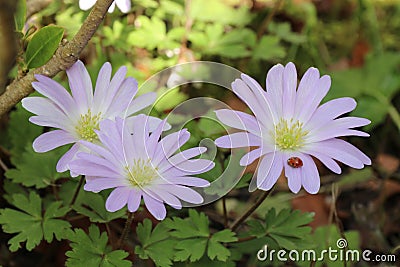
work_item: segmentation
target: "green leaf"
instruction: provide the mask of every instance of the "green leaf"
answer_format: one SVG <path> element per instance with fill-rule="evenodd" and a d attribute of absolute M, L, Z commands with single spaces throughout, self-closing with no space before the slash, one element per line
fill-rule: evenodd
<path fill-rule="evenodd" d="M 298 44 L 302 43 L 306 41 L 306 36 L 298 34 L 292 31 L 290 23 L 287 22 L 283 23 L 279 23 L 271 22 L 268 27 L 270 32 L 275 34 L 277 37 L 281 38 L 281 39 L 294 44 Z"/>
<path fill-rule="evenodd" d="M 92 224 L 89 228 L 89 233 L 87 234 L 81 229 L 76 229 L 69 234 L 69 240 L 71 240 L 71 245 L 72 250 L 66 252 L 67 259 L 66 266 L 70 267 L 87 266 L 85 267 L 106 266 L 110 266 L 127 267 L 132 266 L 131 262 L 124 259 L 129 255 L 126 251 L 120 250 L 112 251 L 111 247 L 107 246 L 108 238 L 105 232 L 101 233 L 98 227 Z"/>
<path fill-rule="evenodd" d="M 160 96 L 155 104 L 155 108 L 160 111 L 171 109 L 173 108 L 184 101 L 188 99 L 188 97 L 185 93 L 181 92 L 179 87 L 171 89 L 170 89 Z"/>
<path fill-rule="evenodd" d="M 77 10 L 75 6 L 72 6 L 62 11 L 64 12 L 59 12 L 60 8 L 61 7 L 59 7 L 55 9 L 55 14 L 56 24 L 59 26 L 63 27 L 66 31 L 66 35 L 71 36 L 75 36 L 84 21 L 85 15 L 83 12 L 77 12 Z"/>
<path fill-rule="evenodd" d="M 263 60 L 280 59 L 286 56 L 286 52 L 284 48 L 280 43 L 280 41 L 279 37 L 275 36 L 263 36 L 259 42 L 254 49 L 253 54 L 253 59 L 261 59 Z"/>
<path fill-rule="evenodd" d="M 166 48 L 164 42 L 166 38 L 166 27 L 165 22 L 160 19 L 156 17 L 149 18 L 145 16 L 139 16 L 136 20 L 136 22 L 139 27 L 128 35 L 127 42 L 132 45 L 139 47 L 145 48 L 151 50 L 157 47 L 162 48 Z"/>
<path fill-rule="evenodd" d="M 124 216 L 126 211 L 125 209 L 121 209 L 115 212 L 110 212 L 105 209 L 105 204 L 107 197 L 104 193 L 97 193 L 89 192 L 82 190 L 79 194 L 79 201 L 77 200 L 73 208 L 75 210 L 79 213 L 88 217 L 92 223 L 93 222 L 105 223 Z"/>
<path fill-rule="evenodd" d="M 11 203 L 20 210 L 17 210 L 8 208 L 0 210 L 0 224 L 2 224 L 3 231 L 7 233 L 19 233 L 9 240 L 7 244 L 10 244 L 10 251 L 14 252 L 21 247 L 21 243 L 26 241 L 26 249 L 31 250 L 39 244 L 43 238 L 48 242 L 52 242 L 54 235 L 58 241 L 63 238 L 64 234 L 70 227 L 69 222 L 55 218 L 65 215 L 68 210 L 66 207 L 61 208 L 62 202 L 54 202 L 45 208 L 44 216 L 42 216 L 42 202 L 40 198 L 36 193 L 31 191 L 28 197 L 22 194 L 13 194 Z"/>
<path fill-rule="evenodd" d="M 352 186 L 360 183 L 365 182 L 370 179 L 373 175 L 373 172 L 371 167 L 366 167 L 366 168 L 359 170 L 351 170 L 351 172 L 347 174 L 341 176 L 340 180 L 336 183 L 339 187 L 348 186 Z"/>
<path fill-rule="evenodd" d="M 195 20 L 220 23 L 225 25 L 229 24 L 234 25 L 245 25 L 251 21 L 252 15 L 249 11 L 248 7 L 244 5 L 237 8 L 232 7 L 223 1 L 207 1 L 206 5 L 203 0 L 192 0 L 191 5 L 189 17 Z"/>
<path fill-rule="evenodd" d="M 212 260 L 217 259 L 220 261 L 226 261 L 229 257 L 231 255 L 230 251 L 221 244 L 217 242 L 210 240 L 210 242 L 208 244 L 208 248 L 207 253 L 208 257 Z"/>
<path fill-rule="evenodd" d="M 213 260 L 215 258 L 220 261 L 226 261 L 232 253 L 220 243 L 228 243 L 237 241 L 237 238 L 231 230 L 227 229 L 218 232 L 210 236 L 209 221 L 205 214 L 196 212 L 194 209 L 189 209 L 189 217 L 185 219 L 174 217 L 163 222 L 172 232 L 169 234 L 173 237 L 180 239 L 175 247 L 177 251 L 173 260 L 180 261 L 190 260 L 192 262 L 197 261 L 202 258 L 206 251 L 209 258 Z"/>
<path fill-rule="evenodd" d="M 178 238 L 203 237 L 209 237 L 209 226 L 208 228 L 209 222 L 207 216 L 203 213 L 199 213 L 192 209 L 189 209 L 189 218 L 183 219 L 177 217 L 169 218 L 164 221 L 165 225 L 174 231 L 170 235 Z"/>
<path fill-rule="evenodd" d="M 256 36 L 254 32 L 248 29 L 235 29 L 225 32 L 223 24 L 214 24 L 212 25 L 208 25 L 205 29 L 205 33 L 195 32 L 190 33 L 188 37 L 193 44 L 194 48 L 202 53 L 212 55 L 218 55 L 223 56 L 229 58 L 239 58 L 248 56 L 251 54 L 250 49 L 255 45 L 256 41 Z"/>
<path fill-rule="evenodd" d="M 203 238 L 199 237 L 201 238 L 194 238 L 190 239 L 180 240 L 175 247 L 178 251 L 175 255 L 174 260 L 177 261 L 184 261 L 189 260 L 192 262 L 198 261 L 204 254 L 205 253 L 208 241 L 207 238 Z"/>
<path fill-rule="evenodd" d="M 60 42 L 62 38 L 64 33 L 64 29 L 60 27 L 51 25 L 42 28 L 34 35 L 28 44 L 25 56 L 25 60 L 28 68 L 30 69 L 39 67 L 45 64 L 53 55 L 57 49 Z"/>
<path fill-rule="evenodd" d="M 313 220 L 313 213 L 303 213 L 297 210 L 292 212 L 290 209 L 283 209 L 277 215 L 274 207 L 266 214 L 264 222 L 257 220 L 251 220 L 247 223 L 250 228 L 249 234 L 260 238 L 264 236 L 268 236 L 274 240 L 281 248 L 288 249 L 295 249 L 304 246 L 305 241 L 309 236 L 311 232 L 311 227 L 305 226 Z"/>
<path fill-rule="evenodd" d="M 29 122 L 29 117 L 33 115 L 24 109 L 20 103 L 18 103 L 15 110 L 10 113 L 10 118 L 8 126 L 8 137 L 12 146 L 10 150 L 11 154 L 11 162 L 15 165 L 20 161 L 21 155 L 25 150 L 28 145 L 31 145 L 34 139 L 43 132 L 43 127 L 35 125 Z"/>
<path fill-rule="evenodd" d="M 208 256 L 211 260 L 218 259 L 219 261 L 223 261 L 225 262 L 230 257 L 231 253 L 228 249 L 221 244 L 222 243 L 234 242 L 237 241 L 237 236 L 236 238 L 235 233 L 228 229 L 226 229 L 213 234 L 209 241 L 208 246 L 207 254 Z"/>
<path fill-rule="evenodd" d="M 340 250 L 337 245 L 337 241 L 342 238 L 343 238 L 336 225 L 329 225 L 325 226 L 319 227 L 314 231 L 312 238 L 314 245 L 313 247 L 305 248 L 306 249 L 313 249 L 316 253 L 316 255 L 322 255 L 322 251 L 334 250 L 338 250 L 339 254 Z M 360 247 L 360 237 L 358 231 L 347 231 L 343 233 L 345 239 L 347 243 L 346 250 L 358 250 L 361 256 Z M 327 255 L 321 260 L 315 261 L 315 266 L 341 267 L 344 266 L 344 260 L 340 260 L 339 256 L 337 260 L 331 260 Z M 300 266 L 310 266 L 310 261 L 299 261 L 295 262 Z M 347 264 L 348 266 L 352 266 L 352 260 L 351 255 L 348 259 Z M 301 253 L 301 251 L 298 252 Z"/>
<path fill-rule="evenodd" d="M 136 230 L 138 238 L 141 244 L 135 247 L 135 252 L 140 258 L 145 259 L 151 258 L 157 266 L 165 267 L 163 266 L 171 266 L 174 255 L 174 247 L 176 244 L 176 240 L 170 237 L 169 230 L 164 223 L 159 223 L 152 231 L 152 224 L 149 219 L 145 219 L 142 223 L 138 225 Z"/>
<path fill-rule="evenodd" d="M 220 164 L 216 162 L 216 167 L 208 172 L 208 173 L 197 175 L 210 181 L 214 181 L 209 187 L 205 188 L 205 192 L 211 195 L 216 194 L 220 196 L 224 195 L 231 190 L 234 186 L 238 184 L 241 178 L 244 171 L 244 167 L 240 166 L 239 162 L 242 157 L 246 152 L 244 149 L 236 150 L 224 163 L 224 167 L 222 169 Z"/>
<path fill-rule="evenodd" d="M 26 21 L 26 13 L 27 9 L 26 4 L 26 0 L 18 0 L 17 6 L 17 10 L 14 16 L 15 26 L 15 30 L 18 32 L 22 32 Z"/>
<path fill-rule="evenodd" d="M 37 153 L 33 151 L 31 145 L 28 145 L 25 152 L 22 153 L 20 157 L 16 160 L 15 164 L 16 168 L 6 171 L 5 176 L 13 181 L 13 182 L 22 184 L 29 187 L 34 186 L 37 188 L 43 188 L 48 186 L 53 183 L 58 179 L 62 177 L 68 177 L 67 172 L 61 173 L 56 172 L 56 166 L 58 161 L 63 154 L 67 151 L 67 147 L 61 147 L 45 153 Z"/>

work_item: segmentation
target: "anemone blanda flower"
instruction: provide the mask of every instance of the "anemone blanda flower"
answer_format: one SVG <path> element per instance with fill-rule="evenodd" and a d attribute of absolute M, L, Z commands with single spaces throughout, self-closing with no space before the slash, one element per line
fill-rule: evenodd
<path fill-rule="evenodd" d="M 71 162 L 70 167 L 75 172 L 86 176 L 85 190 L 95 192 L 110 188 L 115 188 L 110 194 L 106 202 L 106 209 L 111 212 L 117 211 L 127 205 L 129 211 L 134 212 L 138 209 L 142 196 L 145 205 L 151 214 L 158 220 L 164 219 L 166 215 L 165 203 L 177 209 L 182 207 L 181 200 L 198 205 L 203 202 L 203 197 L 189 186 L 205 187 L 209 185 L 208 181 L 192 176 L 207 171 L 214 167 L 214 162 L 204 159 L 191 159 L 207 151 L 205 147 L 196 147 L 174 154 L 190 138 L 190 133 L 185 129 L 168 135 L 159 140 L 165 121 L 159 124 L 156 130 L 150 134 L 148 128 L 148 117 L 144 115 L 138 115 L 124 125 L 124 121 L 118 118 L 114 121 L 108 120 L 100 122 L 100 131 L 96 131 L 103 146 L 84 141 L 80 142 L 96 154 L 83 152 L 78 153 L 76 160 Z"/>
<path fill-rule="evenodd" d="M 111 5 L 109 8 L 108 12 L 111 13 L 114 11 L 115 7 L 115 5 L 124 13 L 128 13 L 131 7 L 131 0 L 115 0 Z M 80 9 L 84 10 L 88 10 L 89 9 L 95 4 L 97 0 L 79 0 L 79 5 Z"/>
<path fill-rule="evenodd" d="M 46 152 L 66 144 L 75 143 L 59 160 L 56 168 L 59 173 L 68 170 L 68 164 L 82 147 L 77 141 L 84 140 L 97 143 L 98 139 L 94 130 L 99 128 L 99 124 L 102 120 L 128 116 L 152 104 L 156 98 L 156 93 L 148 93 L 133 99 L 138 90 L 136 79 L 130 77 L 125 78 L 127 68 L 121 67 L 111 80 L 111 73 L 112 69 L 110 63 L 105 63 L 100 70 L 94 92 L 89 74 L 81 61 L 79 61 L 66 71 L 72 95 L 60 84 L 46 76 L 36 75 L 37 82 L 32 83 L 34 89 L 45 97 L 27 97 L 22 100 L 23 107 L 36 115 L 29 118 L 30 122 L 38 125 L 58 128 L 58 130 L 46 132 L 35 139 L 32 146 L 36 152 Z M 158 123 L 162 120 L 151 117 L 154 123 Z"/>
<path fill-rule="evenodd" d="M 231 134 L 218 138 L 215 142 L 218 147 L 231 148 L 251 146 L 258 147 L 242 157 L 240 164 L 245 167 L 260 157 L 258 169 L 256 175 L 256 186 L 263 190 L 269 190 L 276 182 L 283 170 L 288 180 L 289 189 L 296 194 L 302 185 L 308 193 L 317 193 L 320 187 L 320 182 L 317 168 L 311 156 L 317 158 L 327 167 L 335 173 L 341 173 L 341 168 L 335 160 L 339 161 L 351 167 L 359 169 L 371 164 L 370 159 L 362 152 L 351 144 L 336 137 L 345 136 L 370 136 L 366 133 L 351 128 L 367 125 L 371 122 L 367 119 L 355 117 L 338 117 L 353 110 L 356 106 L 355 100 L 347 97 L 332 100 L 319 106 L 321 101 L 330 89 L 331 81 L 329 76 L 325 75 L 321 77 L 317 68 L 309 68 L 301 80 L 297 89 L 297 72 L 293 63 L 288 63 L 285 67 L 279 64 L 274 66 L 267 74 L 266 85 L 266 91 L 252 78 L 244 74 L 232 83 L 232 87 L 235 94 L 248 105 L 254 116 L 242 112 L 225 109 L 216 111 L 217 118 L 231 127 L 246 131 Z"/>

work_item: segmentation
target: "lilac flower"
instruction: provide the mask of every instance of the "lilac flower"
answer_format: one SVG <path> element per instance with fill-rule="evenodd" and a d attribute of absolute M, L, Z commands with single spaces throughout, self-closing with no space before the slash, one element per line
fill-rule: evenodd
<path fill-rule="evenodd" d="M 127 68 L 121 67 L 110 81 L 112 68 L 108 62 L 103 65 L 99 73 L 94 94 L 90 77 L 82 62 L 78 61 L 66 71 L 68 77 L 72 95 L 56 81 L 41 75 L 36 75 L 37 82 L 32 83 L 34 89 L 45 97 L 27 97 L 22 100 L 23 107 L 36 115 L 29 118 L 30 122 L 43 126 L 58 128 L 58 130 L 46 132 L 35 139 L 32 146 L 36 152 L 46 152 L 66 144 L 75 143 L 68 152 L 62 156 L 57 165 L 57 172 L 63 172 L 68 170 L 68 164 L 81 148 L 78 140 L 85 140 L 91 142 L 99 142 L 94 130 L 99 129 L 99 123 L 103 120 L 129 116 L 153 103 L 156 97 L 156 93 L 148 93 L 136 98 L 132 101 L 138 90 L 136 80 L 130 77 L 125 78 Z M 154 118 L 152 120 L 158 123 L 162 120 Z"/>
<path fill-rule="evenodd" d="M 263 90 L 255 80 L 244 74 L 232 83 L 234 93 L 245 102 L 254 114 L 254 116 L 242 112 L 224 109 L 216 111 L 217 117 L 224 123 L 232 127 L 246 131 L 235 133 L 218 138 L 215 142 L 218 147 L 233 148 L 251 146 L 258 147 L 245 155 L 239 163 L 243 166 L 247 166 L 260 157 L 260 161 L 256 176 L 257 187 L 263 190 L 269 190 L 276 182 L 283 169 L 287 178 L 290 190 L 297 194 L 303 184 L 306 191 L 313 194 L 318 192 L 320 185 L 318 170 L 311 156 L 317 158 L 327 167 L 335 173 L 341 173 L 341 168 L 335 160 L 339 161 L 351 167 L 359 169 L 371 164 L 371 160 L 356 147 L 345 141 L 337 138 L 341 136 L 370 136 L 366 133 L 351 128 L 367 125 L 371 122 L 367 119 L 355 117 L 338 117 L 353 110 L 356 106 L 355 100 L 347 97 L 332 100 L 319 106 L 321 101 L 330 89 L 331 81 L 329 76 L 325 75 L 321 77 L 317 68 L 309 68 L 299 83 L 297 90 L 297 73 L 293 62 L 284 66 L 277 64 L 268 72 L 266 82 L 267 91 Z"/>
<path fill-rule="evenodd" d="M 96 154 L 82 152 L 77 154 L 77 159 L 70 164 L 71 170 L 80 174 L 86 175 L 86 182 L 84 189 L 88 191 L 98 192 L 105 189 L 114 188 L 106 202 L 106 209 L 111 212 L 117 211 L 127 205 L 129 211 L 134 212 L 138 209 L 142 197 L 149 212 L 158 220 L 164 219 L 166 215 L 165 203 L 179 210 L 182 206 L 180 199 L 190 203 L 199 204 L 203 202 L 202 196 L 187 186 L 208 187 L 210 182 L 191 176 L 211 170 L 214 166 L 213 161 L 202 159 L 190 159 L 206 152 L 206 147 L 191 148 L 173 155 L 182 145 L 188 141 L 190 134 L 186 129 L 167 135 L 159 141 L 165 121 L 161 123 L 153 133 L 149 135 L 148 122 L 148 117 L 144 115 L 138 115 L 124 125 L 124 121 L 117 118 L 116 121 L 106 120 L 100 123 L 100 131 L 96 131 L 103 146 L 98 145 L 85 141 L 80 142 Z"/>
<path fill-rule="evenodd" d="M 115 0 L 111 5 L 108 11 L 110 13 L 112 13 L 114 11 L 115 7 L 115 5 L 124 13 L 128 13 L 131 8 L 131 0 Z M 80 9 L 84 10 L 88 10 L 89 9 L 95 4 L 97 0 L 79 0 L 79 5 Z"/>

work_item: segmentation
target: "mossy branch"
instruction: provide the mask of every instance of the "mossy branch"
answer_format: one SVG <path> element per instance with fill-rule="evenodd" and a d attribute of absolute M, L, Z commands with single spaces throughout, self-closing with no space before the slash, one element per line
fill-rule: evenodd
<path fill-rule="evenodd" d="M 88 16 L 77 33 L 70 42 L 64 43 L 61 44 L 51 59 L 44 65 L 30 72 L 25 76 L 19 79 L 14 80 L 10 85 L 8 85 L 4 93 L 0 97 L 0 117 L 8 111 L 25 97 L 29 95 L 33 90 L 31 83 L 35 80 L 34 75 L 39 74 L 45 75 L 49 77 L 53 77 L 61 71 L 65 70 L 75 63 L 78 59 L 80 54 L 96 31 L 103 20 L 113 0 L 98 0 Z"/>

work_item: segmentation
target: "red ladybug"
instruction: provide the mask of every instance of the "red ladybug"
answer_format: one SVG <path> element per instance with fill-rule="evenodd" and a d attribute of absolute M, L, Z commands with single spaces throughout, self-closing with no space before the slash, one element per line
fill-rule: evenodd
<path fill-rule="evenodd" d="M 297 157 L 291 157 L 287 160 L 287 164 L 292 167 L 295 168 L 299 168 L 303 166 L 303 163 L 301 159 Z"/>

